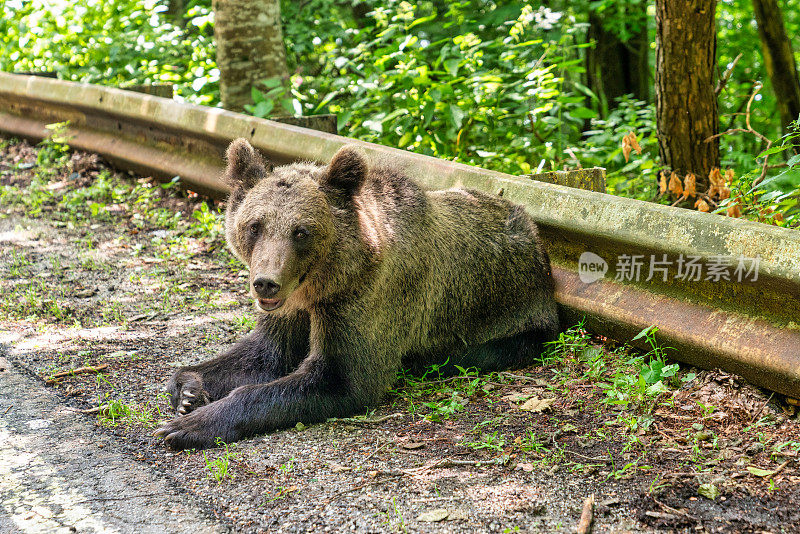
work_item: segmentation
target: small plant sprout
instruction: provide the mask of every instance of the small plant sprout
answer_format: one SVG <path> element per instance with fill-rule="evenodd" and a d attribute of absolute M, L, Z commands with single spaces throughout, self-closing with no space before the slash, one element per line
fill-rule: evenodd
<path fill-rule="evenodd" d="M 202 453 L 208 470 L 210 474 L 209 476 L 219 483 L 228 478 L 233 478 L 233 474 L 230 470 L 230 461 L 235 458 L 233 450 L 236 446 L 235 444 L 227 444 L 217 437 L 216 442 L 217 446 L 225 449 L 218 457 L 211 459 L 206 451 Z"/>

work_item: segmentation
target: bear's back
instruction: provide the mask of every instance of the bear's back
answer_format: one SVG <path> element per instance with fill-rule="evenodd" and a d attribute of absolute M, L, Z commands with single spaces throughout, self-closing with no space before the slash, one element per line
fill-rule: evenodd
<path fill-rule="evenodd" d="M 550 302 L 551 298 L 541 298 L 552 292 L 549 263 L 539 241 L 535 224 L 521 207 L 505 200 L 479 191 L 464 189 L 426 192 L 415 182 L 392 170 L 378 170 L 366 181 L 357 201 L 362 234 L 375 253 L 372 290 L 365 307 L 382 325 L 381 331 L 395 333 L 397 346 L 418 347 L 446 346 L 456 342 L 476 343 L 517 331 L 534 316 L 541 313 L 534 301 Z"/>

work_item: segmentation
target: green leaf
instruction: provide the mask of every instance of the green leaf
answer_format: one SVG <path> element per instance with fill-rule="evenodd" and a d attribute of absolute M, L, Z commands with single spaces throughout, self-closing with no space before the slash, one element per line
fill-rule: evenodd
<path fill-rule="evenodd" d="M 254 103 L 259 104 L 257 103 L 263 102 L 265 98 L 262 92 L 257 89 L 256 87 L 252 87 L 251 90 L 251 97 Z"/>
<path fill-rule="evenodd" d="M 584 85 L 574 80 L 573 84 L 580 92 L 584 94 L 590 98 L 595 102 L 599 102 L 599 98 L 591 89 Z"/>
<path fill-rule="evenodd" d="M 384 123 L 392 120 L 401 115 L 404 115 L 408 113 L 408 109 L 400 108 L 402 109 L 397 109 L 394 111 L 390 113 L 381 119 L 381 122 Z"/>
<path fill-rule="evenodd" d="M 707 498 L 711 500 L 716 500 L 721 494 L 719 489 L 715 485 L 710 483 L 701 484 L 698 489 L 698 494 Z"/>
<path fill-rule="evenodd" d="M 767 470 L 751 466 L 747 466 L 747 470 L 752 474 L 759 477 L 765 477 L 770 476 L 775 474 L 775 470 Z"/>
<path fill-rule="evenodd" d="M 653 384 L 646 388 L 646 394 L 649 396 L 655 396 L 661 394 L 666 393 L 670 390 L 663 384 L 663 382 L 659 380 Z"/>
<path fill-rule="evenodd" d="M 787 166 L 792 167 L 800 163 L 800 154 L 797 154 L 793 156 L 787 161 Z"/>
<path fill-rule="evenodd" d="M 259 102 L 259 103 L 252 107 L 252 113 L 254 117 L 264 118 L 268 116 L 274 107 L 274 101 L 270 100 L 263 100 Z"/>
<path fill-rule="evenodd" d="M 453 77 L 457 76 L 458 71 L 460 63 L 460 59 L 451 58 L 444 61 L 444 66 L 448 73 Z"/>
<path fill-rule="evenodd" d="M 430 21 L 435 19 L 438 16 L 435 13 L 431 15 L 426 17 L 422 17 L 416 20 L 410 24 L 406 29 L 410 29 L 416 26 Z"/>
<path fill-rule="evenodd" d="M 456 105 L 452 104 L 449 107 L 450 117 L 451 115 L 451 120 L 456 129 L 458 130 L 462 127 L 463 119 L 467 114 Z"/>
<path fill-rule="evenodd" d="M 290 114 L 288 115 L 295 115 L 295 111 L 294 104 L 292 99 L 283 99 L 280 103 L 283 108 Z"/>
<path fill-rule="evenodd" d="M 94 202 L 92 202 L 89 207 L 92 217 L 96 217 L 99 213 L 100 209 L 104 208 L 105 204 Z"/>
<path fill-rule="evenodd" d="M 569 111 L 569 113 L 572 117 L 580 119 L 586 119 L 597 118 L 597 113 L 593 110 L 582 106 L 576 108 Z"/>
<path fill-rule="evenodd" d="M 435 110 L 435 103 L 429 100 L 425 105 L 422 111 L 423 128 L 427 128 L 433 118 Z"/>
<path fill-rule="evenodd" d="M 791 168 L 764 180 L 749 190 L 749 193 L 757 189 L 762 189 L 767 185 L 782 179 L 789 181 L 795 188 L 799 182 L 800 184 L 800 168 Z"/>
<path fill-rule="evenodd" d="M 318 112 L 321 110 L 332 100 L 339 94 L 339 91 L 331 91 L 325 96 L 315 108 L 313 111 Z"/>
<path fill-rule="evenodd" d="M 632 338 L 632 341 L 634 341 L 642 338 L 647 336 L 655 327 L 654 325 L 651 325 L 642 330 L 639 334 Z"/>
<path fill-rule="evenodd" d="M 281 77 L 273 77 L 263 80 L 262 82 L 266 87 L 270 89 L 275 88 L 281 85 L 282 85 L 282 81 Z"/>
<path fill-rule="evenodd" d="M 774 154 L 782 152 L 792 147 L 791 143 L 786 145 L 776 147 L 772 147 L 760 153 L 756 158 L 761 158 L 765 156 Z"/>

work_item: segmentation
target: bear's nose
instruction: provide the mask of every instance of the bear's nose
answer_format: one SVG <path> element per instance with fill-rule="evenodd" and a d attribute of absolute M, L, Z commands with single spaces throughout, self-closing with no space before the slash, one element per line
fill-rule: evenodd
<path fill-rule="evenodd" d="M 270 298 L 275 296 L 279 291 L 281 286 L 274 281 L 265 277 L 258 277 L 253 282 L 253 287 L 260 298 Z"/>

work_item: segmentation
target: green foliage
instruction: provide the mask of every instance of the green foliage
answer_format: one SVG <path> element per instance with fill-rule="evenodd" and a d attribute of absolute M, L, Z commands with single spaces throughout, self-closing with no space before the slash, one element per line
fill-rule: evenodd
<path fill-rule="evenodd" d="M 467 447 L 476 450 L 486 449 L 486 450 L 498 452 L 503 452 L 505 445 L 505 438 L 501 433 L 499 436 L 497 431 L 490 434 L 488 433 L 483 433 L 477 441 L 469 442 L 466 443 Z"/>
<path fill-rule="evenodd" d="M 206 202 L 202 202 L 198 208 L 191 214 L 196 221 L 192 226 L 191 231 L 193 235 L 210 237 L 212 239 L 218 237 L 223 231 L 224 226 L 223 219 L 223 215 L 217 210 L 212 211 Z"/>
<path fill-rule="evenodd" d="M 427 368 L 422 377 L 417 377 L 403 370 L 400 374 L 398 386 L 393 392 L 407 402 L 409 410 L 414 414 L 421 409 L 425 417 L 429 421 L 440 422 L 450 418 L 455 414 L 463 410 L 469 402 L 469 398 L 481 390 L 486 381 L 486 377 L 480 375 L 475 368 L 466 369 L 459 366 L 451 366 L 446 362 L 442 364 L 434 364 Z M 446 376 L 445 371 L 455 370 L 458 374 L 454 376 Z"/>
<path fill-rule="evenodd" d="M 69 122 L 60 122 L 46 125 L 46 129 L 50 130 L 52 133 L 38 144 L 40 148 L 37 154 L 37 165 L 47 169 L 64 164 L 68 158 L 69 147 L 67 143 L 68 139 L 66 132 L 68 127 Z"/>
<path fill-rule="evenodd" d="M 312 9 L 321 19 L 340 10 L 328 1 L 311 2 L 304 7 L 287 6 L 285 37 L 296 55 L 293 61 L 311 71 L 294 76 L 294 93 L 306 114 L 330 112 L 338 114 L 342 134 L 443 158 L 521 174 L 533 172 L 558 160 L 569 139 L 578 139 L 583 122 L 597 114 L 585 105 L 586 96 L 566 80 L 579 77 L 583 69 L 579 52 L 583 46 L 579 26 L 566 15 L 543 8 L 538 11 L 523 3 L 489 4 L 477 1 L 449 2 L 444 11 L 437 12 L 436 3 L 391 1 L 369 2 L 373 9 L 357 22 L 342 20 L 340 27 L 329 27 L 330 34 L 317 33 L 313 48 L 294 45 L 307 39 L 307 28 L 294 20 L 308 20 Z M 561 31 L 550 35 L 550 31 L 558 21 Z"/>
<path fill-rule="evenodd" d="M 584 319 L 581 322 L 560 333 L 558 339 L 547 343 L 543 356 L 543 362 L 547 364 L 559 363 L 559 366 L 554 369 L 557 378 L 567 380 L 572 377 L 574 372 L 581 372 L 584 378 L 596 380 L 602 377 L 606 370 L 607 364 L 604 351 L 599 347 L 590 344 L 591 336 L 584 326 Z"/>
<path fill-rule="evenodd" d="M 215 65 L 213 35 L 213 16 L 209 8 L 197 5 L 189 9 L 186 30 L 167 23 L 162 14 L 166 9 L 166 2 L 153 0 L 118 0 L 79 2 L 48 2 L 44 0 L 6 0 L 0 4 L 0 70 L 15 72 L 34 71 L 55 71 L 60 78 L 116 86 L 147 83 L 174 83 L 179 96 L 198 103 L 211 104 L 218 101 L 218 72 Z"/>
<path fill-rule="evenodd" d="M 295 115 L 294 101 L 287 87 L 284 86 L 279 78 L 272 78 L 263 81 L 261 84 L 265 89 L 264 93 L 257 87 L 252 88 L 252 97 L 254 104 L 244 106 L 245 110 L 256 117 L 265 118 L 273 114 L 278 115 Z"/>
<path fill-rule="evenodd" d="M 679 370 L 679 364 L 667 364 L 665 350 L 657 341 L 655 337 L 658 328 L 653 325 L 641 331 L 632 341 L 643 339 L 651 347 L 646 353 L 637 354 L 628 360 L 625 365 L 616 369 L 610 384 L 601 384 L 606 391 L 606 403 L 626 406 L 631 405 L 643 408 L 645 412 L 649 412 L 653 405 L 653 401 L 660 395 L 669 391 L 669 386 L 675 385 L 676 379 L 676 374 Z M 695 375 L 689 375 L 683 379 L 688 381 L 693 379 Z"/>
<path fill-rule="evenodd" d="M 626 42 L 647 25 L 653 42 L 652 0 L 608 0 L 536 3 L 511 0 L 458 0 L 454 2 L 389 0 L 283 2 L 281 7 L 291 82 L 288 87 L 276 80 L 265 80 L 252 89 L 253 103 L 245 109 L 255 116 L 336 113 L 342 135 L 515 174 L 524 174 L 562 168 L 601 166 L 608 170 L 608 192 L 646 200 L 659 199 L 655 174 L 659 165 L 653 105 L 623 96 L 609 112 L 605 97 L 588 89 L 584 64 L 591 20 Z M 213 16 L 210 0 L 191 0 L 182 15 L 185 28 L 165 16 L 167 0 L 60 2 L 6 0 L 0 4 L 0 69 L 11 71 L 55 71 L 60 78 L 121 86 L 137 83 L 171 82 L 181 98 L 209 105 L 220 104 L 213 38 Z M 734 169 L 733 197 L 719 207 L 721 212 L 737 201 L 748 219 L 797 227 L 800 171 L 789 150 L 774 155 L 769 169 L 759 185 L 765 138 L 778 139 L 781 134 L 776 115 L 776 97 L 770 88 L 751 8 L 734 2 L 721 2 L 718 7 L 718 69 L 730 67 L 737 54 L 743 54 L 719 96 L 721 130 L 746 127 L 745 106 L 758 82 L 766 86 L 754 99 L 749 121 L 764 138 L 744 132 L 729 133 L 720 139 L 723 169 Z M 626 160 L 621 149 L 621 139 L 632 131 L 644 151 Z M 800 11 L 785 9 L 783 13 L 790 36 L 800 25 Z M 91 217 L 102 217 L 106 207 L 99 201 L 91 205 Z M 51 144 L 41 157 L 58 157 L 59 144 Z M 209 219 L 198 219 L 198 230 L 210 231 Z"/>
<path fill-rule="evenodd" d="M 98 418 L 98 422 L 102 425 L 108 427 L 113 427 L 123 423 L 126 425 L 140 425 L 148 428 L 154 426 L 157 418 L 162 415 L 157 405 L 157 401 L 164 396 L 159 395 L 157 400 L 152 404 L 149 402 L 144 404 L 130 403 L 124 401 L 120 399 L 110 398 L 110 394 L 107 392 L 105 402 L 101 403 Z M 98 379 L 110 384 L 107 380 L 103 380 L 99 374 Z"/>
<path fill-rule="evenodd" d="M 800 120 L 795 122 L 791 131 L 777 140 L 770 148 L 761 152 L 756 156 L 747 156 L 750 162 L 749 166 L 752 170 L 735 180 L 731 187 L 731 198 L 721 202 L 718 211 L 723 212 L 733 203 L 739 204 L 745 217 L 765 223 L 791 227 L 800 226 L 800 154 L 795 153 L 796 146 L 800 144 Z M 781 157 L 785 158 L 785 162 L 762 177 L 763 164 L 779 161 Z"/>
<path fill-rule="evenodd" d="M 585 167 L 597 166 L 607 168 L 607 184 L 609 193 L 646 200 L 655 198 L 658 193 L 656 173 L 659 167 L 658 154 L 658 144 L 654 105 L 625 96 L 617 100 L 617 107 L 610 112 L 607 118 L 591 119 L 590 129 L 584 132 L 585 141 L 576 146 L 575 151 Z M 641 154 L 631 152 L 629 161 L 625 160 L 622 150 L 622 138 L 630 132 L 634 133 L 642 150 Z"/>
<path fill-rule="evenodd" d="M 237 445 L 230 445 L 217 438 L 216 442 L 217 446 L 224 449 L 222 453 L 215 458 L 209 458 L 208 452 L 203 452 L 203 456 L 209 473 L 209 476 L 219 483 L 228 478 L 233 478 L 233 474 L 230 470 L 230 463 L 235 457 L 233 450 Z"/>

